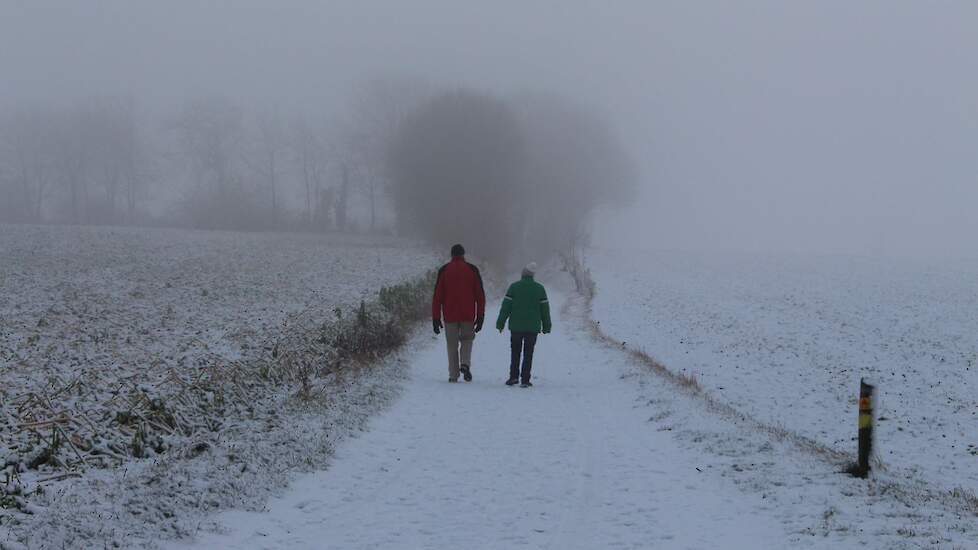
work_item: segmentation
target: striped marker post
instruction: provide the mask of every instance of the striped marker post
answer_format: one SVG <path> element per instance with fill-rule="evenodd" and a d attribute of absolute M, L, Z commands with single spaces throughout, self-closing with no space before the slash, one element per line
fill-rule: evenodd
<path fill-rule="evenodd" d="M 875 391 L 875 386 L 866 383 L 864 379 L 860 379 L 860 386 L 858 428 L 858 463 L 853 474 L 864 478 L 870 470 L 870 457 L 872 453 L 874 417 L 873 410 L 873 403 Z"/>

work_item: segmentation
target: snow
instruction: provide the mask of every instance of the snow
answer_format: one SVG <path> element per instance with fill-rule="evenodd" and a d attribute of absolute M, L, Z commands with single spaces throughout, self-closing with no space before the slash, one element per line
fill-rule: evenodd
<path fill-rule="evenodd" d="M 507 388 L 501 384 L 507 374 L 507 339 L 494 333 L 482 334 L 476 341 L 473 384 L 448 385 L 442 341 L 433 337 L 410 358 L 413 365 L 406 388 L 394 407 L 369 423 L 369 432 L 341 447 L 329 470 L 302 476 L 283 497 L 271 500 L 264 512 L 226 512 L 204 523 L 194 543 L 176 542 L 171 548 L 460 548 L 888 548 L 977 548 L 975 511 L 955 510 L 944 503 L 873 479 L 861 480 L 840 474 L 834 462 L 756 428 L 756 424 L 712 407 L 702 395 L 677 385 L 631 359 L 625 347 L 599 343 L 590 332 L 587 301 L 562 286 L 549 288 L 555 316 L 555 332 L 539 340 L 533 389 Z"/>
<path fill-rule="evenodd" d="M 825 471 L 824 461 L 809 472 L 790 463 L 778 464 L 793 491 L 787 492 L 772 484 L 770 466 L 752 476 L 739 472 L 744 484 L 804 505 L 798 514 L 811 514 L 811 493 L 824 495 L 824 509 L 840 525 L 871 527 L 881 535 L 910 534 L 891 543 L 902 544 L 928 538 L 960 547 L 972 547 L 978 520 L 973 493 L 978 486 L 978 459 L 973 452 L 978 436 L 978 373 L 975 366 L 978 328 L 978 264 L 964 262 L 936 266 L 907 262 L 845 258 L 810 259 L 745 255 L 702 255 L 674 252 L 643 253 L 594 250 L 587 258 L 598 288 L 592 311 L 602 330 L 632 349 L 644 349 L 673 372 L 693 375 L 709 396 L 767 425 L 802 435 L 839 452 L 855 455 L 857 393 L 861 376 L 878 385 L 876 443 L 879 462 L 868 487 L 850 486 L 829 471 L 827 480 L 817 482 L 811 472 Z M 688 422 L 675 427 L 681 440 L 723 449 L 721 453 L 743 454 L 751 446 L 731 443 L 712 425 L 695 426 L 702 416 L 694 414 Z M 866 493 L 865 511 L 859 503 L 858 494 Z"/>
<path fill-rule="evenodd" d="M 409 379 L 396 405 L 369 423 L 369 432 L 339 448 L 330 469 L 300 477 L 283 497 L 272 500 L 264 513 L 231 511 L 218 515 L 216 526 L 206 526 L 191 547 L 254 548 L 584 548 L 777 548 L 790 538 L 771 506 L 758 495 L 745 495 L 730 481 L 696 470 L 703 463 L 695 453 L 675 443 L 668 432 L 656 430 L 636 408 L 637 391 L 630 381 L 617 375 L 622 354 L 600 348 L 581 327 L 580 304 L 562 310 L 563 293 L 550 287 L 556 330 L 538 339 L 533 388 L 506 387 L 503 383 L 508 374 L 508 336 L 486 330 L 477 337 L 473 358 L 473 383 L 448 384 L 443 340 L 433 336 L 415 355 Z"/>
<path fill-rule="evenodd" d="M 961 441 L 927 433 L 894 412 L 915 403 L 914 414 L 943 415 L 944 426 L 975 435 L 969 417 L 975 390 L 966 358 L 974 356 L 974 291 L 968 264 L 918 272 L 903 265 L 852 261 L 839 264 L 750 257 L 624 254 L 596 250 L 589 258 L 599 289 L 594 304 L 574 293 L 565 275 L 545 270 L 540 277 L 550 292 L 555 331 L 539 339 L 532 388 L 506 387 L 509 337 L 490 331 L 493 310 L 475 344 L 472 383 L 448 384 L 443 338 L 420 331 L 400 354 L 327 384 L 327 402 L 303 407 L 288 399 L 263 400 L 256 418 L 237 418 L 205 440 L 199 453 L 192 444 L 151 459 L 129 461 L 120 469 L 89 470 L 83 479 L 64 482 L 36 500 L 35 515 L 0 523 L 0 547 L 26 547 L 373 548 L 978 548 L 978 517 L 964 494 L 949 494 L 941 476 L 909 464 L 931 465 L 921 449 L 932 443 L 958 485 L 973 479 L 974 463 L 947 450 Z M 157 337 L 162 348 L 209 321 L 248 326 L 249 304 L 270 309 L 290 303 L 255 331 L 287 331 L 303 296 L 327 285 L 351 301 L 381 281 L 397 281 L 439 263 L 424 250 L 379 242 L 289 244 L 285 237 L 105 230 L 111 237 L 82 237 L 74 246 L 119 247 L 116 265 L 135 275 L 146 262 L 158 262 L 144 273 L 167 273 L 160 249 L 202 251 L 201 258 L 218 259 L 238 242 L 249 275 L 215 261 L 200 262 L 180 285 L 192 299 L 168 290 L 164 280 L 141 279 L 151 295 L 191 311 L 175 334 Z M 854 449 L 856 368 L 852 357 L 864 361 L 881 390 L 880 443 L 884 468 L 865 481 L 840 474 L 835 453 L 820 453 L 777 434 L 778 425 L 847 454 Z M 107 271 L 66 250 L 32 265 L 68 266 L 47 288 L 72 287 L 61 299 L 76 304 L 98 303 L 103 312 L 132 303 L 126 290 L 86 296 L 99 277 L 74 286 L 86 271 Z M 695 374 L 705 394 L 680 386 L 636 360 L 630 351 L 643 347 L 673 371 Z M 30 253 L 13 238 L 3 250 L 18 260 L 0 267 L 6 281 L 29 282 Z M 125 373 L 125 346 L 117 342 L 106 350 L 79 343 L 74 349 Z M 41 300 L 46 292 L 28 285 L 30 299 L 0 293 L 1 311 L 32 310 L 25 305 Z M 231 280 L 217 301 L 198 306 L 202 291 L 192 280 Z M 909 387 L 921 399 L 905 398 L 888 388 L 926 367 L 937 373 Z M 36 321 L 4 313 L 17 322 L 13 349 L 22 354 Z M 217 337 L 209 347 L 231 356 L 248 356 L 243 339 Z M 31 380 L 17 363 L 7 362 L 3 380 Z M 80 320 L 47 314 L 62 331 L 77 330 Z M 592 314 L 604 332 L 625 345 L 594 337 Z M 293 298 L 289 276 L 307 283 Z M 951 408 L 930 398 L 945 394 L 958 404 Z M 885 372 L 901 356 L 908 368 Z M 65 368 L 57 359 L 44 366 L 56 373 Z M 266 302 L 249 298 L 271 288 Z M 892 316 L 892 310 L 912 312 L 908 319 Z M 221 321 L 222 300 L 233 300 Z M 113 284 L 128 289 L 132 276 Z M 328 264 L 337 255 L 344 266 Z"/>
<path fill-rule="evenodd" d="M 596 300 L 595 317 L 620 339 L 645 348 L 672 369 L 694 374 L 701 383 L 752 415 L 776 423 L 842 450 L 850 451 L 860 376 L 879 386 L 877 443 L 883 463 L 944 485 L 978 489 L 978 459 L 972 451 L 978 437 L 978 264 L 938 266 L 847 258 L 811 260 L 742 256 L 695 257 L 690 255 L 596 253 L 590 259 L 601 291 Z"/>

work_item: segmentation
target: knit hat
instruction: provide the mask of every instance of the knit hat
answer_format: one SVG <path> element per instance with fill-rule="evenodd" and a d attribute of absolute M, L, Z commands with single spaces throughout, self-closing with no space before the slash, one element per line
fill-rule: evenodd
<path fill-rule="evenodd" d="M 464 247 L 460 244 L 454 244 L 451 249 L 451 256 L 456 257 L 465 256 L 465 251 Z"/>
<path fill-rule="evenodd" d="M 527 277 L 527 276 L 531 277 L 535 276 L 537 270 L 537 266 L 536 262 L 531 262 L 525 266 L 522 271 L 522 276 Z"/>

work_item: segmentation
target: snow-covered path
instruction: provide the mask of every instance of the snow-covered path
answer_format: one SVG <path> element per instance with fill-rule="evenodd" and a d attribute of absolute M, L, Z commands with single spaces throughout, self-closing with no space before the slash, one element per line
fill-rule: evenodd
<path fill-rule="evenodd" d="M 372 421 L 370 431 L 340 447 L 329 470 L 299 477 L 284 496 L 269 503 L 266 513 L 229 511 L 217 517 L 226 534 L 201 533 L 195 543 L 202 548 L 319 548 L 323 549 L 438 548 L 765 548 L 784 547 L 789 537 L 774 512 L 756 495 L 742 493 L 726 479 L 695 469 L 700 458 L 649 423 L 646 410 L 635 405 L 639 395 L 633 385 L 618 376 L 622 355 L 594 344 L 574 308 L 563 308 L 560 295 L 554 301 L 555 333 L 539 339 L 533 389 L 503 386 L 508 370 L 508 338 L 488 328 L 476 340 L 472 383 L 448 384 L 443 340 L 433 341 L 414 355 L 412 370 L 401 398 L 386 412 Z"/>

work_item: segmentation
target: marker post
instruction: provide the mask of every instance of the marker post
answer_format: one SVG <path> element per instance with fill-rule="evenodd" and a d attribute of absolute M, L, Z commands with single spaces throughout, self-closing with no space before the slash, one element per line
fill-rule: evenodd
<path fill-rule="evenodd" d="M 875 386 L 866 383 L 864 379 L 860 379 L 860 387 L 858 421 L 858 462 L 851 473 L 858 477 L 866 477 L 870 469 L 870 457 L 872 453 L 874 418 L 874 409 L 873 405 L 875 390 Z"/>

